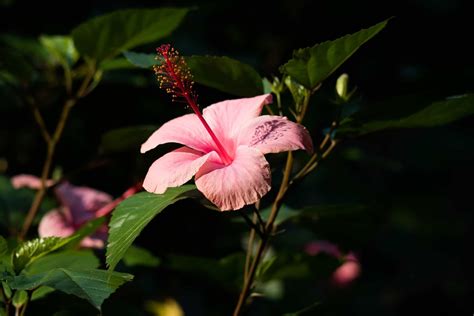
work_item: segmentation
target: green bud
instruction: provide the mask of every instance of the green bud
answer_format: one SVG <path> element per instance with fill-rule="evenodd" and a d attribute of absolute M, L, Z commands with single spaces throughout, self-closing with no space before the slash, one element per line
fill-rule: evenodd
<path fill-rule="evenodd" d="M 26 291 L 24 290 L 18 290 L 20 291 L 16 291 L 13 297 L 13 298 L 12 302 L 15 307 L 18 308 L 22 307 L 27 301 L 28 299 L 28 295 Z"/>
<path fill-rule="evenodd" d="M 339 97 L 345 101 L 346 101 L 350 98 L 349 97 L 347 93 L 348 89 L 349 76 L 348 75 L 344 73 L 337 79 L 336 86 L 336 91 Z"/>

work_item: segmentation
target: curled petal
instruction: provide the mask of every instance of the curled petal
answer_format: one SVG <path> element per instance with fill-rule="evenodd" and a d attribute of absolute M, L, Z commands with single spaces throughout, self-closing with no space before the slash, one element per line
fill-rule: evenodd
<path fill-rule="evenodd" d="M 143 185 L 146 191 L 159 194 L 164 193 L 168 187 L 175 187 L 183 184 L 190 180 L 199 169 L 208 159 L 211 156 L 217 155 L 214 151 L 204 155 L 200 152 L 186 147 L 182 147 L 161 157 L 154 162 L 149 169 L 145 178 Z"/>
<path fill-rule="evenodd" d="M 265 115 L 255 118 L 243 127 L 242 128 L 238 137 L 238 144 L 256 148 L 265 154 L 270 153 L 275 153 L 299 149 L 303 149 L 311 153 L 313 149 L 312 141 L 307 129 L 303 126 L 288 120 L 286 117 Z"/>
<path fill-rule="evenodd" d="M 212 202 L 222 211 L 239 209 L 246 205 L 255 203 L 271 189 L 271 174 L 269 165 L 262 153 L 256 149 L 243 146 L 237 148 L 233 162 L 226 166 L 215 160 L 210 160 L 203 165 L 196 175 L 196 184 L 198 189 Z"/>
<path fill-rule="evenodd" d="M 198 151 L 206 153 L 212 150 L 213 146 L 212 140 L 203 126 L 196 114 L 188 114 L 169 121 L 163 125 L 150 136 L 141 147 L 141 153 L 144 153 L 162 144 L 169 143 L 178 143 L 194 149 Z"/>
<path fill-rule="evenodd" d="M 75 230 L 73 226 L 59 210 L 52 210 L 44 215 L 39 224 L 38 233 L 40 237 L 49 237 L 53 236 L 60 237 L 67 237 L 73 234 Z"/>
<path fill-rule="evenodd" d="M 65 212 L 67 219 L 74 225 L 79 226 L 88 221 L 96 217 L 95 212 L 112 201 L 114 199 L 109 194 L 87 187 L 81 187 L 72 185 L 67 182 L 63 182 L 56 188 L 55 192 L 61 203 L 69 212 Z"/>
<path fill-rule="evenodd" d="M 255 96 L 257 97 L 228 100 L 213 104 L 204 109 L 203 114 L 204 117 L 212 129 L 220 140 L 225 143 L 231 141 L 239 132 L 242 126 L 246 124 L 251 120 L 259 116 L 262 110 L 263 106 L 272 102 L 272 95 L 270 94 Z"/>
<path fill-rule="evenodd" d="M 40 189 L 41 185 L 41 179 L 35 176 L 27 174 L 21 174 L 11 178 L 11 182 L 13 187 L 16 189 L 22 188 L 24 187 L 32 189 Z M 53 180 L 48 179 L 47 181 L 46 179 L 46 187 L 50 187 L 54 184 Z"/>

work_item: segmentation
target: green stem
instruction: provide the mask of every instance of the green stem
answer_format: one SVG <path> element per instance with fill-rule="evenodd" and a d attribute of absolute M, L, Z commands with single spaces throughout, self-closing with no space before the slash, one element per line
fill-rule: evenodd
<path fill-rule="evenodd" d="M 236 307 L 235 307 L 233 315 L 236 316 L 240 315 L 241 311 L 248 296 L 253 283 L 258 266 L 263 256 L 263 254 L 273 230 L 273 225 L 282 201 L 287 189 L 293 165 L 293 156 L 291 152 L 288 152 L 286 165 L 282 182 L 276 198 L 272 206 L 271 212 L 265 228 L 265 232 L 262 237 L 258 246 L 256 255 L 249 269 L 247 277 L 244 281 L 244 285 L 239 297 Z"/>
<path fill-rule="evenodd" d="M 23 240 L 27 234 L 46 194 L 47 188 L 46 183 L 50 173 L 56 147 L 62 135 L 69 115 L 72 108 L 80 98 L 84 97 L 87 92 L 87 89 L 95 73 L 95 67 L 92 66 L 89 73 L 84 79 L 80 87 L 75 95 L 70 95 L 65 102 L 58 122 L 55 130 L 52 136 L 45 137 L 47 131 L 41 114 L 38 109 L 34 114 L 44 137 L 47 143 L 47 149 L 46 156 L 41 175 L 41 185 L 35 196 L 32 204 L 24 221 L 22 229 L 19 236 L 19 240 Z"/>

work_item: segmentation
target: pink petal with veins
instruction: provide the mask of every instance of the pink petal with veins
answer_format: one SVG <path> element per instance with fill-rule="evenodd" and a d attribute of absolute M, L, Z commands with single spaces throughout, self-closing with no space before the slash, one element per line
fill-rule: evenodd
<path fill-rule="evenodd" d="M 203 110 L 203 116 L 220 141 L 225 143 L 231 140 L 234 141 L 239 133 L 241 128 L 253 119 L 259 116 L 263 108 L 263 106 L 272 102 L 272 94 L 266 94 L 250 98 L 244 98 L 224 101 L 210 105 Z M 223 144 L 225 148 L 227 146 Z"/>
<path fill-rule="evenodd" d="M 301 125 L 288 120 L 286 117 L 265 115 L 255 118 L 241 128 L 237 141 L 239 145 L 246 145 L 250 147 L 256 148 L 265 154 L 302 149 L 312 153 L 313 147 L 311 138 L 306 128 Z"/>
<path fill-rule="evenodd" d="M 255 203 L 271 189 L 271 174 L 269 165 L 262 153 L 255 149 L 243 146 L 237 148 L 233 162 L 229 165 L 224 165 L 218 161 L 207 161 L 201 168 L 196 175 L 196 184 L 198 189 L 212 202 L 222 211 L 239 209 L 246 205 Z"/>

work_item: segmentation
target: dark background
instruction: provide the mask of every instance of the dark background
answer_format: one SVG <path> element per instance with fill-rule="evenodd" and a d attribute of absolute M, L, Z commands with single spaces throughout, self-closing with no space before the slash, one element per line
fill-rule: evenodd
<path fill-rule="evenodd" d="M 307 287 L 286 283 L 288 294 L 282 302 L 256 300 L 252 315 L 279 315 L 318 301 L 323 303 L 307 315 L 469 315 L 473 314 L 472 251 L 472 189 L 474 148 L 473 119 L 467 118 L 445 127 L 385 132 L 344 141 L 318 172 L 305 180 L 289 199 L 291 205 L 356 202 L 372 205 L 368 211 L 320 218 L 316 221 L 289 224 L 289 232 L 307 232 L 319 239 L 329 240 L 359 255 L 363 274 L 351 287 L 341 290 L 318 288 L 313 299 L 300 304 L 291 297 L 305 294 Z M 169 6 L 196 6 L 178 30 L 168 39 L 185 55 L 226 55 L 251 64 L 264 76 L 279 75 L 278 67 L 291 57 L 292 50 L 351 33 L 394 15 L 387 28 L 354 55 L 325 85 L 321 98 L 329 101 L 337 74 L 347 72 L 358 89 L 356 99 L 367 109 L 400 102 L 400 107 L 418 106 L 418 103 L 473 91 L 474 64 L 472 60 L 472 12 L 467 1 L 444 0 L 386 1 L 240 1 L 175 1 L 2 1 L 0 7 L 1 32 L 33 37 L 43 34 L 68 34 L 73 27 L 89 18 L 121 8 Z M 186 111 L 179 105 L 170 103 L 154 83 L 151 72 L 136 71 L 110 74 L 98 88 L 75 108 L 58 151 L 56 162 L 67 174 L 94 162 L 105 162 L 101 167 L 74 174 L 72 181 L 77 184 L 89 185 L 117 195 L 134 182 L 142 178 L 149 163 L 169 149 L 165 147 L 143 157 L 133 151 L 115 154 L 105 153 L 100 145 L 101 135 L 110 129 L 139 124 L 159 124 Z M 239 250 L 242 227 L 231 223 L 229 214 L 221 214 L 199 207 L 193 201 L 185 201 L 168 209 L 146 229 L 138 243 L 161 257 L 177 254 L 218 258 Z M 171 296 L 178 300 L 188 315 L 227 315 L 237 295 L 198 277 L 174 271 L 165 265 L 157 270 L 133 271 L 137 276 L 136 281 L 106 303 L 106 312 L 121 306 L 123 314 L 138 313 L 145 300 Z M 8 160 L 7 176 L 23 173 L 39 174 L 43 159 L 44 146 L 27 106 L 7 107 L 6 100 L 0 100 L 0 157 Z M 306 124 L 316 140 L 321 138 L 321 128 L 329 124 L 318 119 L 318 111 L 328 104 L 315 103 Z M 202 105 L 231 96 L 198 86 Z M 49 122 L 54 122 L 59 112 L 59 103 L 50 102 L 42 108 Z M 142 48 L 143 52 L 154 52 L 151 46 Z M 47 310 L 48 303 L 35 303 Z"/>

